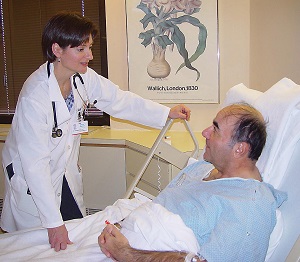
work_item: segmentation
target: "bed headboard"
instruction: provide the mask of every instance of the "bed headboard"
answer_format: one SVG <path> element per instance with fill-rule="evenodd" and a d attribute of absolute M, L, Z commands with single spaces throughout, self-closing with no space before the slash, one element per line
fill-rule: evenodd
<path fill-rule="evenodd" d="M 267 262 L 276 262 L 280 261 L 293 262 L 300 260 L 300 242 L 298 242 L 298 246 L 295 246 L 293 251 L 287 260 L 286 260 L 293 246 L 299 237 L 300 231 L 300 189 L 300 171 L 299 167 L 300 153 L 300 141 L 298 141 L 295 148 L 292 156 L 288 164 L 288 167 L 284 176 L 281 186 L 279 186 L 279 189 L 288 192 L 288 201 L 284 202 L 280 208 L 284 223 L 283 224 L 283 233 L 278 245 L 275 250 L 273 254 Z"/>

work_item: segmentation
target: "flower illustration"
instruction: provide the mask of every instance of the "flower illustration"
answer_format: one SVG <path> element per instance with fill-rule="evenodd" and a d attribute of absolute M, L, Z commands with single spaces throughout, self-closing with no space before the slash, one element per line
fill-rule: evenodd
<path fill-rule="evenodd" d="M 205 26 L 196 18 L 192 16 L 194 14 L 200 11 L 200 7 L 202 3 L 200 0 L 141 0 L 140 5 L 136 6 L 146 14 L 140 21 L 142 24 L 145 31 L 139 34 L 139 38 L 143 39 L 142 44 L 146 47 L 151 44 L 154 56 L 158 54 L 158 57 L 162 57 L 168 45 L 173 51 L 174 44 L 184 61 L 177 69 L 176 73 L 184 67 L 197 72 L 197 81 L 200 77 L 200 72 L 191 64 L 205 51 L 206 45 L 207 31 Z M 179 26 L 184 23 L 188 23 L 193 26 L 198 27 L 199 31 L 198 36 L 198 45 L 194 53 L 189 57 L 188 52 L 185 45 L 186 43 L 185 37 Z M 157 56 L 154 61 L 157 65 Z M 152 24 L 152 28 L 147 30 L 147 29 Z"/>

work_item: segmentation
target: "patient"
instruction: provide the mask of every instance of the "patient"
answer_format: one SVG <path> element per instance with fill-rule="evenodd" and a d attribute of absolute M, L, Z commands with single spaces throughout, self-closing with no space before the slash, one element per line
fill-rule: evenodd
<path fill-rule="evenodd" d="M 98 241 L 102 251 L 106 256 L 119 261 L 230 261 L 264 261 L 267 252 L 270 235 L 276 223 L 276 210 L 287 198 L 286 194 L 274 189 L 271 185 L 264 183 L 256 166 L 256 162 L 261 154 L 266 141 L 266 125 L 262 116 L 258 111 L 246 104 L 234 104 L 226 107 L 219 112 L 213 121 L 213 125 L 204 130 L 202 134 L 206 139 L 206 148 L 203 156 L 205 161 L 199 161 L 189 166 L 163 190 L 153 202 L 180 216 L 186 226 L 192 229 L 199 245 L 197 251 L 193 253 L 188 250 L 150 251 L 133 248 L 124 235 L 113 225 L 108 225 L 99 236 Z"/>

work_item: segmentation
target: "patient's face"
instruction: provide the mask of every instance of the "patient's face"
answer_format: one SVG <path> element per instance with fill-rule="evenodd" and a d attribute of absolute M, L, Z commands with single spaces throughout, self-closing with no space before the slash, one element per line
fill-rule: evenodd
<path fill-rule="evenodd" d="M 216 168 L 220 168 L 230 161 L 232 154 L 233 149 L 231 145 L 231 141 L 233 128 L 236 121 L 236 118 L 227 114 L 227 109 L 224 109 L 219 112 L 214 120 L 212 125 L 204 130 L 202 134 L 206 139 L 206 147 L 205 152 L 203 156 L 205 160 L 213 164 Z"/>

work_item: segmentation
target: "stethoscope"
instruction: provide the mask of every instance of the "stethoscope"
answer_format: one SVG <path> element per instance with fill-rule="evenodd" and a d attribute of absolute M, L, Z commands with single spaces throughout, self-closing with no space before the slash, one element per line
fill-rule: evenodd
<path fill-rule="evenodd" d="M 63 134 L 62 129 L 58 128 L 56 110 L 55 103 L 53 100 L 52 102 L 53 115 L 54 121 L 54 125 L 52 129 L 52 137 L 54 138 L 63 136 L 61 135 Z M 90 108 L 91 106 L 90 102 L 89 104 L 89 100 L 88 98 L 86 103 L 78 90 L 76 82 L 76 77 L 78 77 L 82 85 L 84 86 L 84 82 L 83 79 L 79 73 L 75 73 L 73 76 L 73 83 L 74 87 L 77 91 L 86 108 Z M 47 67 L 48 79 L 50 76 L 50 63 L 48 60 Z M 95 99 L 94 104 L 97 102 Z M 81 117 L 84 117 L 84 113 L 83 116 Z M 85 91 L 87 92 L 86 89 Z"/>

